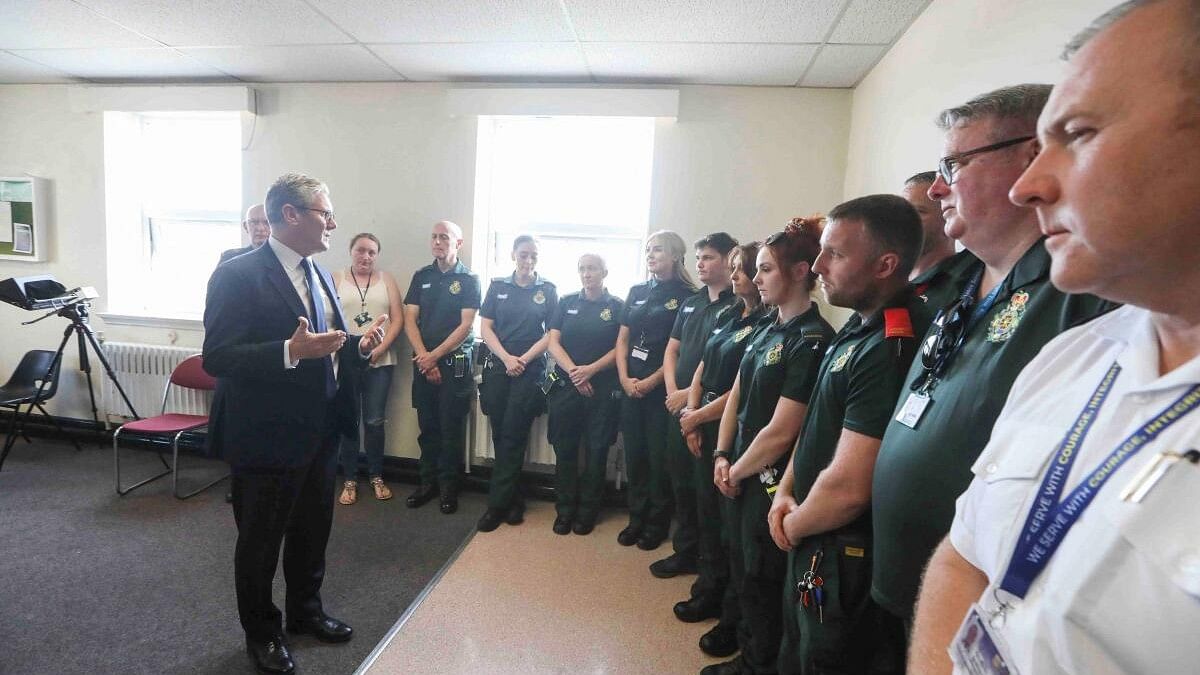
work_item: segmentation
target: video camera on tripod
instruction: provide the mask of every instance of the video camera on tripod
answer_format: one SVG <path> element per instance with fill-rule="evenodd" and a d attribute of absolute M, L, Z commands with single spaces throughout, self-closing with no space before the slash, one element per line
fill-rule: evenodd
<path fill-rule="evenodd" d="M 76 335 L 80 365 L 80 370 L 86 374 L 94 421 L 100 422 L 91 375 L 91 370 L 87 350 L 88 343 L 102 364 L 109 378 L 135 418 L 140 418 L 106 357 L 89 324 L 90 302 L 100 296 L 93 287 L 79 287 L 69 290 L 50 274 L 11 278 L 0 281 L 0 301 L 7 303 L 28 311 L 50 310 L 41 316 L 21 323 L 27 325 L 39 322 L 52 316 L 59 316 L 70 320 L 48 373 L 53 372 L 61 365 L 63 353 L 72 334 Z M 44 379 L 37 395 L 39 400 L 48 382 Z"/>

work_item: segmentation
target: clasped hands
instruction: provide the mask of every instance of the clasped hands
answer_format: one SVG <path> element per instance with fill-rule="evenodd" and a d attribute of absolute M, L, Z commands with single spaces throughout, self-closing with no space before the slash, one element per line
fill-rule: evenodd
<path fill-rule="evenodd" d="M 348 334 L 342 330 L 334 330 L 318 333 L 312 332 L 307 318 L 302 316 L 298 318 L 298 324 L 289 342 L 289 355 L 294 360 L 322 358 L 336 352 L 344 345 Z M 389 316 L 385 314 L 381 314 L 369 325 L 361 337 L 358 347 L 361 355 L 366 356 L 382 343 L 384 336 L 384 324 Z"/>

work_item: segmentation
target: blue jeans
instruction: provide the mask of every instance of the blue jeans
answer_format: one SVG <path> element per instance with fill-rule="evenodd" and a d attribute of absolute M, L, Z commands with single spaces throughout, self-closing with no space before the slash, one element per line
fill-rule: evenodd
<path fill-rule="evenodd" d="M 386 420 L 386 407 L 393 375 L 394 366 L 383 366 L 376 368 L 368 368 L 362 375 L 360 391 L 363 437 L 369 476 L 373 477 L 382 475 L 382 465 L 385 442 L 384 428 Z M 357 472 L 358 448 L 358 438 L 342 437 L 340 455 L 341 469 L 346 480 L 353 480 Z"/>

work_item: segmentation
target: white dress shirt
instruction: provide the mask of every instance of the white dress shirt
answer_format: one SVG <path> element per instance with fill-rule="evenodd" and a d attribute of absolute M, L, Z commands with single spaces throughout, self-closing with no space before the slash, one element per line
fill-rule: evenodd
<path fill-rule="evenodd" d="M 268 243 L 283 267 L 299 297 L 311 316 L 313 304 L 307 275 L 301 263 L 305 258 L 272 236 L 270 236 Z M 319 290 L 322 294 L 325 323 L 329 330 L 336 330 L 333 302 L 341 302 L 336 298 L 331 299 L 322 284 L 318 283 Z M 290 339 L 284 341 L 284 360 L 285 368 L 289 369 L 297 367 L 299 360 L 292 360 L 290 354 Z M 338 370 L 338 353 L 334 352 L 332 356 L 334 377 L 336 378 Z M 316 274 L 315 265 L 309 257 L 310 264 L 314 266 L 314 274 Z M 311 326 L 312 331 L 316 330 L 316 326 Z"/>
<path fill-rule="evenodd" d="M 1013 599 L 996 633 L 1007 643 L 1015 670 L 1020 674 L 1069 673 L 1096 675 L 1123 673 L 1183 674 L 1200 671 L 1200 465 L 1181 460 L 1164 475 L 1139 504 L 1121 500 L 1120 494 L 1136 474 L 1162 451 L 1182 452 L 1200 446 L 1200 409 L 1177 421 L 1122 465 L 1102 487 L 1022 599 Z M 1200 356 L 1160 376 L 1158 342 L 1146 310 L 1126 306 L 1049 342 L 1017 379 L 987 445 L 972 469 L 976 477 L 959 500 L 950 538 L 957 551 L 987 575 L 990 585 L 978 602 L 987 614 L 995 610 L 1006 593 L 997 592 L 1045 472 L 1062 439 L 1114 361 L 1122 368 L 1072 467 L 1062 494 L 1066 495 L 1132 432 L 1150 421 L 1200 381 Z"/>

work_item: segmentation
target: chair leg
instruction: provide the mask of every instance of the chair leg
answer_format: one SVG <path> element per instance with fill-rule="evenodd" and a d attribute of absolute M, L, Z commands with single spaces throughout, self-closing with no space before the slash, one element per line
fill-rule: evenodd
<path fill-rule="evenodd" d="M 67 436 L 65 431 L 54 416 L 51 416 L 45 409 L 40 402 L 35 404 L 40 413 L 50 421 L 58 432 L 63 436 Z M 81 451 L 82 449 L 77 440 L 72 436 L 70 438 L 77 451 Z"/>
<path fill-rule="evenodd" d="M 0 468 L 2 468 L 4 462 L 16 441 L 17 435 L 17 423 L 20 409 L 18 404 L 15 408 L 6 435 L 3 449 L 0 453 Z"/>
<path fill-rule="evenodd" d="M 204 491 L 229 477 L 230 473 L 225 474 L 200 487 L 185 494 L 180 494 L 178 484 L 179 460 L 179 440 L 185 432 L 180 432 L 174 436 L 172 444 L 173 457 L 172 464 L 172 489 L 175 497 L 180 500 L 185 500 L 194 496 Z"/>
<path fill-rule="evenodd" d="M 123 488 L 121 485 L 120 474 L 119 445 L 119 436 L 121 429 L 118 429 L 114 432 L 113 441 L 114 470 L 116 491 L 118 495 L 122 496 L 141 486 L 170 474 L 172 469 L 169 466 L 162 472 L 129 486 Z M 166 467 L 166 461 L 159 452 L 159 458 Z"/>

